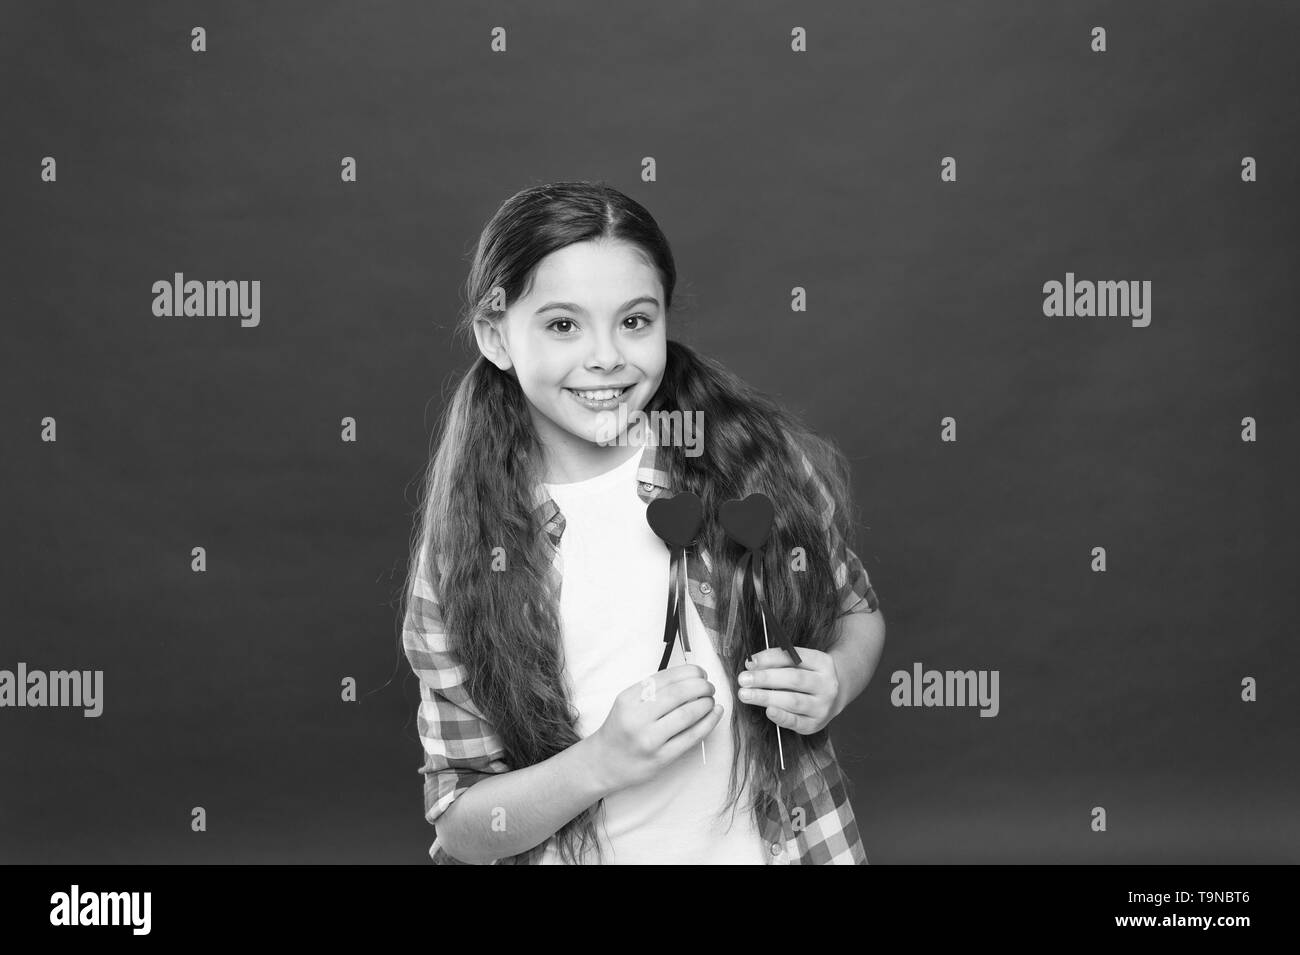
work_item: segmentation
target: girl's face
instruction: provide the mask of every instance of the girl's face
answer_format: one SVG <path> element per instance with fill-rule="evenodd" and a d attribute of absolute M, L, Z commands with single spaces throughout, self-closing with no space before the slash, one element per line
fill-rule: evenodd
<path fill-rule="evenodd" d="M 657 272 L 633 244 L 612 240 L 594 240 L 571 244 L 545 257 L 537 266 L 529 294 L 507 305 L 506 315 L 496 321 L 476 321 L 475 331 L 482 353 L 502 370 L 513 368 L 529 404 L 543 446 L 590 455 L 590 445 L 608 445 L 619 432 L 610 425 L 618 420 L 620 409 L 589 405 L 574 392 L 619 389 L 615 404 L 625 406 L 625 416 L 643 410 L 660 385 L 666 365 L 666 321 L 662 286 Z"/>

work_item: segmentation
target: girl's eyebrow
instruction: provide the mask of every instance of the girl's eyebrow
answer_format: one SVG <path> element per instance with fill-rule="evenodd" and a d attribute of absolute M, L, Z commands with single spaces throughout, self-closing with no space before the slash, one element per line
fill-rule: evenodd
<path fill-rule="evenodd" d="M 563 302 L 549 302 L 538 308 L 533 314 L 537 315 L 550 309 L 560 308 L 586 314 L 585 308 L 575 303 Z M 644 295 L 632 299 L 620 306 L 616 311 L 623 311 L 643 302 L 647 302 L 658 307 L 658 300 L 652 296 Z"/>

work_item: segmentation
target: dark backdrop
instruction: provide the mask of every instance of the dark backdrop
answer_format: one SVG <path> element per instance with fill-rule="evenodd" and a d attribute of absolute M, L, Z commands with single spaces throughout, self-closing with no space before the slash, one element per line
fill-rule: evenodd
<path fill-rule="evenodd" d="M 1296 421 L 1298 7 L 1293 3 L 755 3 L 548 3 L 5 3 L 0 197 L 4 208 L 3 487 L 6 507 L 0 669 L 103 669 L 105 711 L 0 708 L 0 860 L 15 862 L 426 862 L 433 831 L 422 819 L 415 681 L 399 650 L 398 595 L 430 431 L 453 378 L 472 357 L 449 339 L 474 241 L 498 203 L 523 186 L 561 178 L 603 179 L 645 203 L 671 238 L 681 274 L 679 336 L 785 402 L 850 454 L 860 518 L 857 546 L 883 604 L 889 640 L 874 682 L 834 727 L 871 862 L 1300 862 L 1294 617 Z M 1044 317 L 1042 285 L 1071 271 L 1080 279 L 1152 281 L 1152 321 Z M 1000 712 L 891 706 L 889 674 L 924 667 L 1000 671 Z M 195 280 L 260 280 L 261 320 L 153 317 L 151 284 L 178 271 Z M 790 312 L 791 287 L 808 289 L 808 312 Z M 807 29 L 808 53 L 790 51 L 791 28 Z M 357 158 L 358 182 L 340 181 L 342 157 Z M 207 548 L 207 573 L 190 571 L 192 547 Z M 361 701 L 340 702 L 340 680 L 351 676 Z M 207 52 L 190 51 L 192 27 L 207 28 Z M 192 807 L 207 809 L 207 832 L 190 831 Z M 1258 182 L 1241 181 L 1242 157 L 1257 159 Z M 495 26 L 507 28 L 507 53 L 489 50 Z M 957 182 L 939 180 L 944 156 L 957 159 Z M 1093 26 L 1107 28 L 1107 52 L 1091 51 Z M 1258 679 L 1258 701 L 1240 700 L 1244 677 Z M 43 157 L 57 159 L 57 182 L 41 181 Z M 1108 810 L 1106 832 L 1090 830 L 1094 806 Z M 657 182 L 641 181 L 644 156 L 656 157 Z M 1258 441 L 1241 441 L 1243 417 L 1257 420 Z M 57 443 L 40 440 L 45 417 L 57 419 Z M 351 416 L 358 440 L 340 441 L 340 419 Z M 959 440 L 939 439 L 950 415 Z M 1089 569 L 1100 545 L 1109 569 Z"/>

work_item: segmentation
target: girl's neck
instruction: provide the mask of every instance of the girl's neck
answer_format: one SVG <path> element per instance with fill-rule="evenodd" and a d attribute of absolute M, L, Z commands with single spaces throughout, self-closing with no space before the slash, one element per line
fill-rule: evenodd
<path fill-rule="evenodd" d="M 562 442 L 558 446 L 552 442 L 544 446 L 545 474 L 542 482 L 549 484 L 567 484 L 580 482 L 606 473 L 626 463 L 634 455 L 640 455 L 644 449 L 642 443 L 630 431 L 626 436 L 627 443 L 604 446 L 591 443 L 570 435 L 571 440 Z"/>

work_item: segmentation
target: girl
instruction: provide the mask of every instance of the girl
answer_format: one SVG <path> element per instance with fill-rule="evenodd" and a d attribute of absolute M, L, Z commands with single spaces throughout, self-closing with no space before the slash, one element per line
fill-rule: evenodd
<path fill-rule="evenodd" d="M 425 815 L 437 834 L 429 854 L 440 864 L 668 863 L 783 864 L 867 863 L 843 776 L 826 726 L 868 683 L 881 653 L 885 629 L 868 575 L 846 542 L 850 527 L 847 465 L 838 450 L 714 361 L 667 337 L 677 272 L 666 239 L 642 205 L 602 183 L 562 182 L 526 189 L 506 201 L 483 230 L 469 277 L 461 332 L 472 331 L 480 355 L 455 389 L 425 481 L 404 600 L 403 647 L 420 683 Z M 665 669 L 659 667 L 670 587 L 668 549 L 645 520 L 648 503 L 688 491 L 703 500 L 703 522 L 686 558 L 685 632 Z M 777 511 L 766 549 L 754 560 L 770 613 L 778 616 L 801 659 L 764 645 L 764 622 L 742 576 L 744 548 L 727 537 L 718 518 L 723 502 L 766 493 Z M 657 420 L 699 421 L 702 442 L 672 441 L 643 424 Z M 615 410 L 638 425 L 610 432 Z"/>

